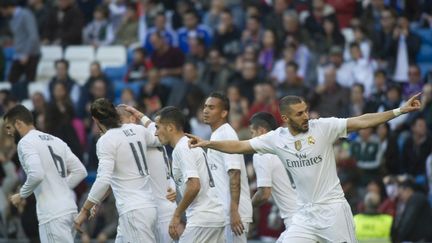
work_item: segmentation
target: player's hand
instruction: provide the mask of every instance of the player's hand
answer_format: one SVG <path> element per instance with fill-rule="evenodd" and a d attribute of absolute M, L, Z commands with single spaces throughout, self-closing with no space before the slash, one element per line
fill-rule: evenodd
<path fill-rule="evenodd" d="M 419 99 L 418 99 L 421 94 L 421 92 L 413 96 L 404 104 L 400 107 L 401 111 L 403 114 L 419 110 L 421 107 L 421 103 Z"/>
<path fill-rule="evenodd" d="M 88 217 L 88 211 L 86 210 L 81 210 L 77 216 L 75 217 L 74 222 L 74 227 L 77 231 L 77 232 L 81 233 L 85 232 L 81 229 L 81 226 Z"/>
<path fill-rule="evenodd" d="M 208 141 L 206 140 L 204 140 L 197 136 L 191 134 L 185 133 L 185 134 L 189 139 L 188 143 L 190 148 L 201 147 L 205 148 L 208 145 Z"/>
<path fill-rule="evenodd" d="M 239 235 L 243 234 L 244 228 L 243 224 L 241 220 L 241 218 L 238 212 L 239 211 L 233 211 L 235 212 L 231 212 L 231 217 L 230 215 L 231 221 L 231 228 L 234 233 L 234 234 Z"/>
<path fill-rule="evenodd" d="M 144 114 L 133 107 L 128 105 L 122 104 L 121 104 L 118 106 L 124 107 L 126 111 L 130 112 L 131 114 L 139 120 L 141 120 L 144 115 Z"/>
<path fill-rule="evenodd" d="M 81 242 L 84 243 L 89 243 L 91 242 L 91 238 L 90 237 L 87 233 L 83 233 L 81 236 Z"/>
<path fill-rule="evenodd" d="M 172 202 L 175 202 L 176 200 L 176 190 L 175 190 L 170 187 L 171 188 L 168 188 L 167 192 L 166 199 Z"/>
<path fill-rule="evenodd" d="M 174 214 L 172 219 L 169 225 L 169 231 L 170 237 L 174 240 L 178 240 L 180 236 L 177 229 L 181 223 L 181 217 Z"/>
<path fill-rule="evenodd" d="M 19 193 L 17 193 L 13 195 L 9 198 L 11 202 L 14 206 L 18 208 L 23 202 L 24 201 L 23 197 L 22 199 Z"/>
<path fill-rule="evenodd" d="M 88 219 L 91 220 L 96 217 L 97 214 L 99 210 L 100 206 L 101 205 L 96 204 L 91 208 L 90 213 L 90 215 Z"/>

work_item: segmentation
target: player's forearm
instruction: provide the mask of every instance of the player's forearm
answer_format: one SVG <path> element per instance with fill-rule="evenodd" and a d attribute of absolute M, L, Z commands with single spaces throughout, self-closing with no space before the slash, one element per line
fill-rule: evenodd
<path fill-rule="evenodd" d="M 87 177 L 87 171 L 83 165 L 78 160 L 77 164 L 67 177 L 67 183 L 69 187 L 70 188 L 72 189 L 76 187 L 81 181 Z"/>
<path fill-rule="evenodd" d="M 182 199 L 179 203 L 174 213 L 177 216 L 181 216 L 191 204 L 198 194 L 200 190 L 200 183 L 198 178 L 189 178 L 187 182 L 186 188 Z"/>
<path fill-rule="evenodd" d="M 254 207 L 258 207 L 264 204 L 267 200 L 264 196 L 262 190 L 258 190 L 254 195 L 252 198 L 252 206 Z"/>
<path fill-rule="evenodd" d="M 85 213 L 87 216 L 87 218 L 89 214 L 90 216 L 90 211 L 93 207 L 94 206 L 97 204 L 93 202 L 88 199 L 87 199 L 83 205 L 80 211 Z"/>
<path fill-rule="evenodd" d="M 110 188 L 110 184 L 103 181 L 101 181 L 97 179 L 94 183 L 89 193 L 88 197 L 88 201 L 92 202 L 94 204 L 100 204 L 107 196 L 108 192 Z"/>
<path fill-rule="evenodd" d="M 221 141 L 208 141 L 205 147 L 223 152 L 233 154 L 248 154 L 256 152 L 252 149 L 252 148 L 247 140 L 242 141 L 232 140 L 225 140 Z"/>
<path fill-rule="evenodd" d="M 392 110 L 378 113 L 370 113 L 366 114 L 356 117 L 349 118 L 347 121 L 347 131 L 349 132 L 367 128 L 372 127 L 378 126 L 378 125 L 386 122 L 396 117 L 393 111 Z"/>
<path fill-rule="evenodd" d="M 231 170 L 227 173 L 229 174 L 230 188 L 230 193 L 231 197 L 230 208 L 231 211 L 238 211 L 239 202 L 240 198 L 240 194 L 241 188 L 240 179 L 241 171 L 239 170 Z"/>

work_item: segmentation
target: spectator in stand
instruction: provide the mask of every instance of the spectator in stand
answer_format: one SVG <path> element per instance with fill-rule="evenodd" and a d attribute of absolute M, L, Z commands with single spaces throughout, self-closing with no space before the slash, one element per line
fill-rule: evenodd
<path fill-rule="evenodd" d="M 84 90 L 83 88 L 83 92 L 86 92 L 86 96 L 80 101 L 80 105 L 78 110 L 77 111 L 78 117 L 79 117 L 83 120 L 84 124 L 87 129 L 90 129 L 93 121 L 91 119 L 90 110 L 90 106 L 96 99 L 110 97 L 109 91 L 109 87 L 105 80 L 101 79 L 95 79 L 88 87 L 88 89 Z"/>
<path fill-rule="evenodd" d="M 288 1 L 282 0 L 275 0 L 273 3 L 273 8 L 271 12 L 265 17 L 264 22 L 264 27 L 267 29 L 271 29 L 278 32 L 277 33 L 278 40 L 282 39 L 283 33 L 283 18 L 284 12 L 288 9 L 289 5 Z"/>
<path fill-rule="evenodd" d="M 242 33 L 241 42 L 242 46 L 252 45 L 259 46 L 261 40 L 263 35 L 263 29 L 261 25 L 261 21 L 258 16 L 252 15 L 254 16 L 249 16 L 246 23 L 246 27 L 243 31 Z"/>
<path fill-rule="evenodd" d="M 54 87 L 56 83 L 64 83 L 66 87 L 66 92 L 70 98 L 75 107 L 77 107 L 79 100 L 81 91 L 79 86 L 76 81 L 69 76 L 69 72 L 68 71 L 69 67 L 69 63 L 68 61 L 64 59 L 60 59 L 55 62 L 55 66 L 56 72 L 55 76 L 52 78 L 48 85 L 48 89 L 50 100 L 51 102 L 54 98 L 53 94 L 54 90 Z"/>
<path fill-rule="evenodd" d="M 371 52 L 372 46 L 371 40 L 366 35 L 364 28 L 360 26 L 358 26 L 353 28 L 353 32 L 354 38 L 353 42 L 350 44 L 354 43 L 358 45 L 361 51 L 361 54 L 362 58 L 369 61 Z M 351 45 L 349 45 L 348 48 L 345 48 L 345 52 L 344 57 L 345 55 L 345 60 L 351 60 L 354 58 L 351 56 L 351 52 L 350 49 Z"/>
<path fill-rule="evenodd" d="M 328 67 L 325 72 L 325 79 L 324 83 L 317 86 L 314 91 L 310 101 L 311 105 L 311 110 L 317 112 L 322 117 L 345 117 L 348 115 L 349 99 L 349 89 L 342 86 L 337 82 L 336 69 L 332 67 Z"/>
<path fill-rule="evenodd" d="M 171 91 L 170 88 L 165 85 L 160 83 L 160 75 L 157 69 L 154 68 L 148 71 L 148 76 L 147 83 L 141 88 L 140 101 L 145 108 L 147 115 L 151 115 L 167 105 L 167 101 Z"/>
<path fill-rule="evenodd" d="M 90 88 L 96 80 L 100 80 L 104 81 L 107 88 L 107 98 L 111 100 L 114 99 L 114 92 L 112 82 L 103 72 L 100 63 L 97 61 L 95 61 L 90 64 L 90 75 L 83 87 L 82 90 L 82 96 L 85 96 L 86 92 L 86 91 L 90 90 Z"/>
<path fill-rule="evenodd" d="M 37 23 L 37 29 L 39 34 L 41 34 L 43 30 L 43 28 L 46 24 L 47 16 L 49 12 L 49 7 L 47 3 L 43 0 L 29 0 L 28 2 L 28 6 L 31 11 L 32 11 Z"/>
<path fill-rule="evenodd" d="M 283 26 L 284 34 L 282 39 L 278 39 L 279 43 L 283 43 L 287 44 L 288 41 L 292 39 L 297 40 L 297 44 L 305 45 L 306 46 L 310 47 L 312 43 L 308 33 L 304 28 L 301 28 L 298 14 L 294 11 L 293 10 L 289 10 L 284 13 L 283 18 Z"/>
<path fill-rule="evenodd" d="M 41 35 L 43 44 L 48 45 L 60 45 L 64 47 L 71 45 L 78 45 L 82 43 L 82 31 L 84 24 L 84 18 L 82 13 L 73 0 L 56 0 L 57 6 L 53 8 L 50 12 L 47 17 L 46 24 L 43 30 Z"/>
<path fill-rule="evenodd" d="M 114 44 L 127 46 L 128 47 L 133 44 L 138 43 L 139 39 L 138 24 L 138 18 L 137 14 L 136 5 L 134 4 L 129 4 L 128 3 L 126 12 L 121 21 L 118 28 L 115 33 L 114 36 Z"/>
<path fill-rule="evenodd" d="M 230 85 L 227 89 L 227 96 L 230 102 L 229 120 L 231 125 L 234 129 L 234 130 L 239 131 L 243 128 L 243 121 L 244 117 L 246 117 L 248 113 L 248 108 L 249 104 L 247 99 L 245 97 L 241 96 L 240 91 L 238 86 L 234 85 Z"/>
<path fill-rule="evenodd" d="M 314 38 L 315 42 L 312 49 L 317 54 L 322 57 L 328 55 L 332 46 L 345 46 L 345 39 L 340 31 L 334 16 L 329 16 L 324 18 L 323 18 L 322 22 L 323 28 L 321 32 L 315 34 L 316 37 Z M 314 0 L 317 1 L 323 1 L 321 0 Z"/>
<path fill-rule="evenodd" d="M 18 6 L 15 0 L 5 0 L 0 3 L 0 7 L 2 15 L 10 19 L 9 24 L 10 30 L 13 35 L 13 47 L 15 51 L 11 68 L 8 79 L 13 84 L 21 80 L 21 76 L 25 75 L 24 82 L 31 82 L 35 80 L 37 66 L 40 56 L 40 49 L 39 36 L 37 29 L 36 21 L 32 13 L 28 9 Z"/>
<path fill-rule="evenodd" d="M 127 10 L 126 1 L 124 0 L 104 0 L 104 5 L 108 7 L 110 13 L 109 14 L 109 21 L 112 25 L 113 27 L 113 31 L 116 32 L 117 31 L 121 21 Z"/>
<path fill-rule="evenodd" d="M 219 49 L 219 50 L 226 58 L 230 60 L 234 60 L 237 55 L 241 52 L 241 33 L 237 27 L 234 23 L 233 17 L 231 11 L 228 9 L 224 9 L 221 14 L 220 21 L 216 30 L 214 38 L 214 46 Z"/>
<path fill-rule="evenodd" d="M 271 83 L 265 82 L 267 83 L 259 83 L 254 86 L 254 93 L 255 98 L 249 109 L 249 111 L 242 124 L 247 127 L 249 123 L 251 117 L 256 113 L 262 111 L 270 113 L 274 116 L 278 124 L 280 125 L 283 123 L 278 106 L 279 106 L 279 101 L 276 96 L 276 92 L 274 87 Z"/>
<path fill-rule="evenodd" d="M 422 192 L 416 191 L 416 187 L 413 182 L 406 180 L 400 183 L 398 193 L 399 200 L 403 203 L 404 206 L 402 211 L 396 215 L 392 228 L 392 242 L 428 242 L 432 241 L 432 232 L 430 229 L 430 225 L 432 225 L 432 212 L 426 196 Z"/>
<path fill-rule="evenodd" d="M 382 63 L 386 61 L 390 51 L 390 46 L 393 38 L 393 34 L 396 23 L 396 14 L 391 8 L 386 8 L 381 11 L 381 18 L 380 20 L 381 28 L 379 31 L 375 31 L 370 34 L 373 43 L 371 55 L 374 58 L 380 63 Z"/>
<path fill-rule="evenodd" d="M 91 45 L 97 48 L 102 45 L 109 45 L 112 41 L 112 33 L 113 29 L 108 19 L 109 17 L 109 10 L 105 6 L 101 5 L 96 8 L 93 14 L 93 20 L 84 28 L 83 33 L 83 44 L 87 45 Z"/>
<path fill-rule="evenodd" d="M 213 33 L 216 33 L 217 27 L 220 22 L 220 18 L 221 14 L 224 9 L 224 0 L 211 0 L 210 7 L 209 11 L 206 12 L 203 18 L 203 24 L 206 26 L 210 27 Z"/>
<path fill-rule="evenodd" d="M 402 165 L 402 169 L 401 173 L 407 173 L 413 176 L 419 176 L 424 178 L 426 173 L 426 160 L 431 151 L 432 145 L 432 138 L 428 131 L 425 119 L 421 117 L 416 118 L 411 126 L 411 133 L 409 137 L 405 140 L 402 150 L 401 159 Z"/>
<path fill-rule="evenodd" d="M 356 236 L 358 240 L 371 242 L 375 241 L 380 242 L 388 242 L 390 239 L 393 217 L 389 215 L 380 213 L 378 208 L 382 199 L 378 193 L 374 192 L 370 192 L 366 194 L 364 201 L 365 211 L 361 213 L 354 216 L 355 227 L 356 231 Z"/>
<path fill-rule="evenodd" d="M 377 128 L 377 134 L 380 140 L 380 145 L 379 160 L 384 172 L 388 174 L 400 174 L 400 156 L 399 147 L 397 143 L 397 135 L 392 132 L 388 123 L 383 123 L 385 124 L 380 124 Z M 394 212 L 392 215 L 394 216 Z"/>
<path fill-rule="evenodd" d="M 161 33 L 164 37 L 166 42 L 171 46 L 177 46 L 177 35 L 174 30 L 167 26 L 168 25 L 167 21 L 167 17 L 166 17 L 164 12 L 158 12 L 155 18 L 154 25 L 154 26 L 149 28 L 149 26 L 146 21 L 140 21 L 140 24 L 145 24 L 144 28 L 145 28 L 146 31 L 144 31 L 145 37 L 144 35 L 143 44 L 145 49 L 150 55 L 154 50 L 154 48 L 150 40 L 151 35 L 156 32 L 157 32 Z"/>
<path fill-rule="evenodd" d="M 332 6 L 328 4 L 323 0 L 313 0 L 312 3 L 311 9 L 307 18 L 305 19 L 304 26 L 309 33 L 310 37 L 314 39 L 323 33 L 325 33 L 325 28 L 324 19 L 328 19 L 330 23 L 333 23 L 333 27 L 334 31 L 339 31 L 339 27 L 337 23 L 337 19 Z"/>
<path fill-rule="evenodd" d="M 192 36 L 197 36 L 203 38 L 205 43 L 207 47 L 210 47 L 212 40 L 212 34 L 210 29 L 206 26 L 199 23 L 199 17 L 195 10 L 189 10 L 183 15 L 183 19 L 184 27 L 178 30 L 178 37 L 179 47 L 184 53 L 188 53 L 189 51 L 188 38 Z"/>
<path fill-rule="evenodd" d="M 369 5 L 366 6 L 366 8 L 363 12 L 361 18 L 361 23 L 363 23 L 363 25 L 367 27 L 367 33 L 370 34 L 380 31 L 382 29 L 381 22 L 381 14 L 382 12 L 385 8 L 385 0 L 372 0 Z"/>
<path fill-rule="evenodd" d="M 404 84 L 403 87 L 403 99 L 406 100 L 413 96 L 414 95 L 422 91 L 423 87 L 423 82 L 420 69 L 417 65 L 414 64 L 409 66 L 408 73 L 408 83 Z"/>
<path fill-rule="evenodd" d="M 176 8 L 171 18 L 171 20 L 172 26 L 174 30 L 178 30 L 184 26 L 184 22 L 183 17 L 188 11 L 192 11 L 194 10 L 194 6 L 192 4 L 189 0 L 179 0 L 177 1 L 176 2 Z"/>
<path fill-rule="evenodd" d="M 386 99 L 381 104 L 379 108 L 378 107 L 378 112 L 381 112 L 385 110 L 390 110 L 403 104 L 402 93 L 400 86 L 394 84 L 389 87 L 388 88 L 386 94 Z M 393 131 L 397 130 L 398 132 L 403 128 L 405 121 L 409 115 L 405 114 L 404 114 L 394 119 L 389 121 L 390 126 Z"/>
<path fill-rule="evenodd" d="M 37 118 L 45 113 L 46 107 L 47 106 L 45 98 L 41 92 L 36 92 L 31 95 L 31 99 L 33 107 L 32 113 L 33 115 L 34 121 L 37 121 Z"/>
<path fill-rule="evenodd" d="M 234 81 L 238 86 L 240 90 L 242 96 L 246 97 L 251 104 L 254 100 L 254 86 L 259 82 L 257 66 L 256 62 L 251 61 L 247 61 L 243 63 L 240 78 Z"/>
<path fill-rule="evenodd" d="M 213 49 L 209 51 L 209 52 L 205 67 L 203 73 L 201 77 L 201 82 L 209 86 L 211 90 L 218 91 L 223 91 L 227 87 L 228 83 L 227 83 L 233 72 L 226 63 L 220 53 L 217 49 Z"/>
<path fill-rule="evenodd" d="M 276 80 L 276 83 L 281 83 L 285 80 L 286 74 L 285 70 L 286 64 L 292 61 L 296 62 L 298 64 L 298 68 L 297 75 L 301 78 L 306 80 L 310 76 L 307 72 L 310 62 L 310 53 L 308 49 L 305 45 L 299 43 L 294 38 L 290 43 L 286 44 L 284 49 L 282 58 L 277 60 L 272 71 L 270 75 L 271 78 Z"/>
<path fill-rule="evenodd" d="M 425 118 L 427 124 L 428 130 L 428 132 L 432 132 L 432 83 L 427 83 L 423 86 L 422 95 L 422 106 L 419 115 Z"/>
<path fill-rule="evenodd" d="M 360 46 L 355 42 L 350 44 L 350 52 L 352 61 L 348 63 L 350 72 L 352 73 L 354 83 L 360 83 L 364 86 L 365 92 L 365 96 L 368 97 L 371 93 L 373 87 L 374 71 L 374 63 L 367 59 L 362 56 L 362 52 Z M 352 86 L 352 84 L 343 82 L 343 80 L 338 80 L 340 84 L 346 87 Z"/>
<path fill-rule="evenodd" d="M 271 72 L 277 57 L 278 49 L 276 36 L 274 31 L 268 29 L 264 31 L 263 37 L 261 43 L 261 50 L 258 57 L 258 63 L 262 66 L 263 70 L 267 73 Z"/>
<path fill-rule="evenodd" d="M 179 77 L 182 73 L 182 67 L 185 61 L 184 55 L 180 49 L 173 47 L 169 46 L 165 41 L 164 36 L 160 32 L 156 32 L 152 34 L 150 40 L 155 50 L 151 56 L 151 60 L 153 64 L 160 72 L 161 77 L 164 78 L 175 77 Z M 173 82 L 168 82 L 169 85 L 172 85 Z"/>
<path fill-rule="evenodd" d="M 152 65 L 151 60 L 146 57 L 146 54 L 144 48 L 138 48 L 134 49 L 133 54 L 133 58 L 131 63 L 128 68 L 128 70 L 125 77 L 125 81 L 129 83 L 130 82 L 142 82 L 147 79 L 147 74 L 150 69 L 153 68 L 153 63 Z"/>
<path fill-rule="evenodd" d="M 189 41 L 189 46 L 190 50 L 188 54 L 187 55 L 187 59 L 189 62 L 193 62 L 197 64 L 198 67 L 199 77 L 201 77 L 204 71 L 207 55 L 207 50 L 203 39 L 198 37 L 190 37 L 188 41 Z"/>
<path fill-rule="evenodd" d="M 393 37 L 392 41 L 390 45 L 390 50 L 388 58 L 389 62 L 389 68 L 393 75 L 393 80 L 399 82 L 407 82 L 408 78 L 408 72 L 410 64 L 415 64 L 416 57 L 420 49 L 421 40 L 418 36 L 410 31 L 409 26 L 409 20 L 404 16 L 400 16 L 398 19 L 398 23 L 396 27 L 393 32 Z"/>
<path fill-rule="evenodd" d="M 371 94 L 368 99 L 367 102 L 366 106 L 364 110 L 365 113 L 372 113 L 376 112 L 383 102 L 385 102 L 386 98 L 387 88 L 387 79 L 386 72 L 383 70 L 376 70 L 374 74 L 374 84 L 371 90 Z"/>
<path fill-rule="evenodd" d="M 329 59 L 329 63 L 323 63 L 317 67 L 317 74 L 318 84 L 323 84 L 325 80 L 325 70 L 331 67 L 335 68 L 337 77 L 336 79 L 341 85 L 345 86 L 350 87 L 350 85 L 354 83 L 354 77 L 351 69 L 351 65 L 343 60 L 343 49 L 339 46 L 334 46 L 330 48 Z"/>
<path fill-rule="evenodd" d="M 362 115 L 364 110 L 366 101 L 365 102 L 364 92 L 365 90 L 363 85 L 358 83 L 354 83 L 351 89 L 350 99 L 349 116 L 347 117 L 353 117 Z"/>
<path fill-rule="evenodd" d="M 338 0 L 326 0 L 326 3 L 330 5 L 334 8 L 336 16 L 338 20 L 341 29 L 346 28 L 348 27 L 351 20 L 357 13 L 357 1 L 355 0 L 346 0 L 342 1 Z"/>
<path fill-rule="evenodd" d="M 287 63 L 285 67 L 286 77 L 284 83 L 281 83 L 277 88 L 277 95 L 278 99 L 288 95 L 292 95 L 299 96 L 303 97 L 307 99 L 310 95 L 310 88 L 305 85 L 303 80 L 302 78 L 298 76 L 298 67 L 297 63 L 291 61 Z"/>

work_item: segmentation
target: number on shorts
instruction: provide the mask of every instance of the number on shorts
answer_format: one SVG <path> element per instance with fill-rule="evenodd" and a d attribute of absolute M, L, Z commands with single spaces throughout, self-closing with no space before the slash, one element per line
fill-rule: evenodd
<path fill-rule="evenodd" d="M 140 175 L 144 176 L 148 175 L 148 169 L 146 160 L 143 147 L 141 142 L 139 140 L 137 143 L 143 163 L 142 164 L 137 151 L 134 144 L 133 143 L 129 143 L 130 146 L 136 162 Z"/>
<path fill-rule="evenodd" d="M 60 176 L 64 178 L 65 176 L 66 178 L 66 171 L 64 161 L 60 155 L 55 154 L 52 147 L 48 145 L 48 148 L 52 157 L 53 161 Z"/>
<path fill-rule="evenodd" d="M 295 189 L 296 189 L 296 185 L 293 179 L 292 175 L 288 169 L 286 169 L 286 171 L 288 175 L 290 182 L 292 188 Z"/>
<path fill-rule="evenodd" d="M 208 163 L 207 157 L 205 152 L 203 152 L 203 155 L 205 159 L 205 162 L 209 177 L 209 183 L 210 187 L 215 187 L 215 185 L 213 177 L 210 169 Z"/>

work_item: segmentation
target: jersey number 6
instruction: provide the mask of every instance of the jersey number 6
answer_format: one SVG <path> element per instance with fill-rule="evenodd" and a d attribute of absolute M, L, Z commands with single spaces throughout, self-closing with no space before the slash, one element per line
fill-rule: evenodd
<path fill-rule="evenodd" d="M 53 160 L 58 172 L 62 178 L 66 177 L 66 171 L 63 159 L 62 158 L 62 157 L 54 153 L 54 152 L 51 146 L 48 146 L 48 148 L 52 157 Z"/>

